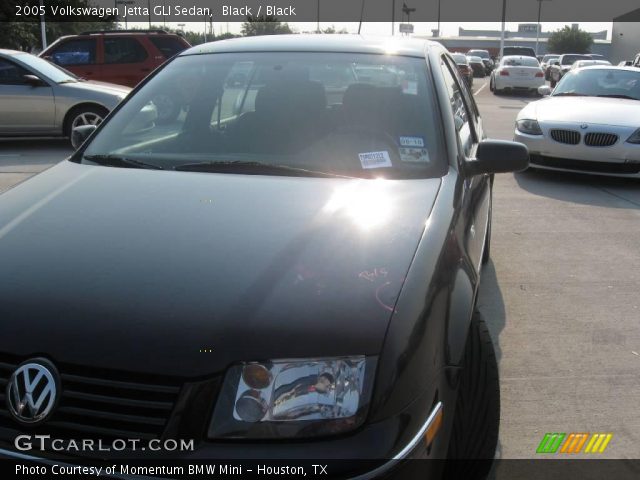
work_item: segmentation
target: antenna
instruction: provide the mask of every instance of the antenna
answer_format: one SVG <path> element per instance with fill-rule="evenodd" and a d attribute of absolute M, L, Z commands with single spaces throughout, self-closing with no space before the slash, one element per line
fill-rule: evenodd
<path fill-rule="evenodd" d="M 359 25 L 358 30 L 358 35 L 360 35 L 363 18 L 365 0 L 362 0 L 361 3 L 361 9 Z"/>

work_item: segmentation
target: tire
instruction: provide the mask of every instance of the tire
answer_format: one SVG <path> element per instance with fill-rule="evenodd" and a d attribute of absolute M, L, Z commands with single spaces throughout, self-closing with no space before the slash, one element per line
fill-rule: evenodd
<path fill-rule="evenodd" d="M 167 124 L 176 120 L 182 109 L 182 101 L 177 96 L 177 94 L 172 95 L 168 93 L 160 92 L 152 100 L 156 107 L 158 116 L 157 115 L 156 123 L 161 124 Z"/>
<path fill-rule="evenodd" d="M 105 108 L 94 105 L 86 105 L 77 107 L 68 112 L 65 119 L 63 132 L 64 136 L 70 138 L 73 128 L 84 125 L 99 125 L 104 119 L 109 112 Z"/>
<path fill-rule="evenodd" d="M 497 445 L 500 420 L 500 393 L 498 369 L 494 347 L 487 327 L 480 312 L 476 310 L 472 318 L 463 361 L 458 394 L 444 478 L 453 479 L 479 480 L 485 478 L 491 468 Z"/>

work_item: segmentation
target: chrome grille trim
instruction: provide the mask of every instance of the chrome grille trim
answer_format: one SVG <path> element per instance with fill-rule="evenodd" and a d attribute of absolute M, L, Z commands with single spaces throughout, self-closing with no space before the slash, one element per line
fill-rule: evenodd
<path fill-rule="evenodd" d="M 599 132 L 590 132 L 585 135 L 584 141 L 585 145 L 597 147 L 606 147 L 614 145 L 619 139 L 618 135 L 609 133 Z"/>
<path fill-rule="evenodd" d="M 557 142 L 572 145 L 576 145 L 580 142 L 581 136 L 580 132 L 572 130 L 558 129 L 550 129 L 551 138 Z"/>

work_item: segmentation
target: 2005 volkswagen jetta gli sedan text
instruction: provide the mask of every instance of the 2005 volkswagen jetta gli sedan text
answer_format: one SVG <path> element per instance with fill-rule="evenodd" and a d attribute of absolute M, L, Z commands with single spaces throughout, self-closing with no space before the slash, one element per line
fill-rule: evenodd
<path fill-rule="evenodd" d="M 22 432 L 52 432 L 59 437 L 195 438 L 195 451 L 180 454 L 185 458 L 382 459 L 377 468 L 354 473 L 368 478 L 388 473 L 401 458 L 493 458 L 499 425 L 499 390 L 496 360 L 488 330 L 475 308 L 482 263 L 489 258 L 492 174 L 527 168 L 528 150 L 520 143 L 486 140 L 477 107 L 448 52 L 436 43 L 332 35 L 327 37 L 297 35 L 223 41 L 195 47 L 180 54 L 140 85 L 99 127 L 80 127 L 75 134 L 85 143 L 68 159 L 0 196 L 0 261 L 2 265 L 0 360 L 0 447 L 5 456 L 15 453 L 14 438 Z M 179 90 L 186 103 L 174 123 L 139 130 L 136 118 L 160 90 Z M 34 381 L 40 403 L 22 401 Z"/>

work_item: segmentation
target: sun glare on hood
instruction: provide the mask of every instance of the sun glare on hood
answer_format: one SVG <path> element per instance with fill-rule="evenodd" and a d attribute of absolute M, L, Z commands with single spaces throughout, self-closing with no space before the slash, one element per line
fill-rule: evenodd
<path fill-rule="evenodd" d="M 389 181 L 382 179 L 356 181 L 336 189 L 323 209 L 324 213 L 332 214 L 339 213 L 346 214 L 359 228 L 368 229 L 385 224 L 389 218 L 392 211 L 392 200 L 389 194 Z"/>

